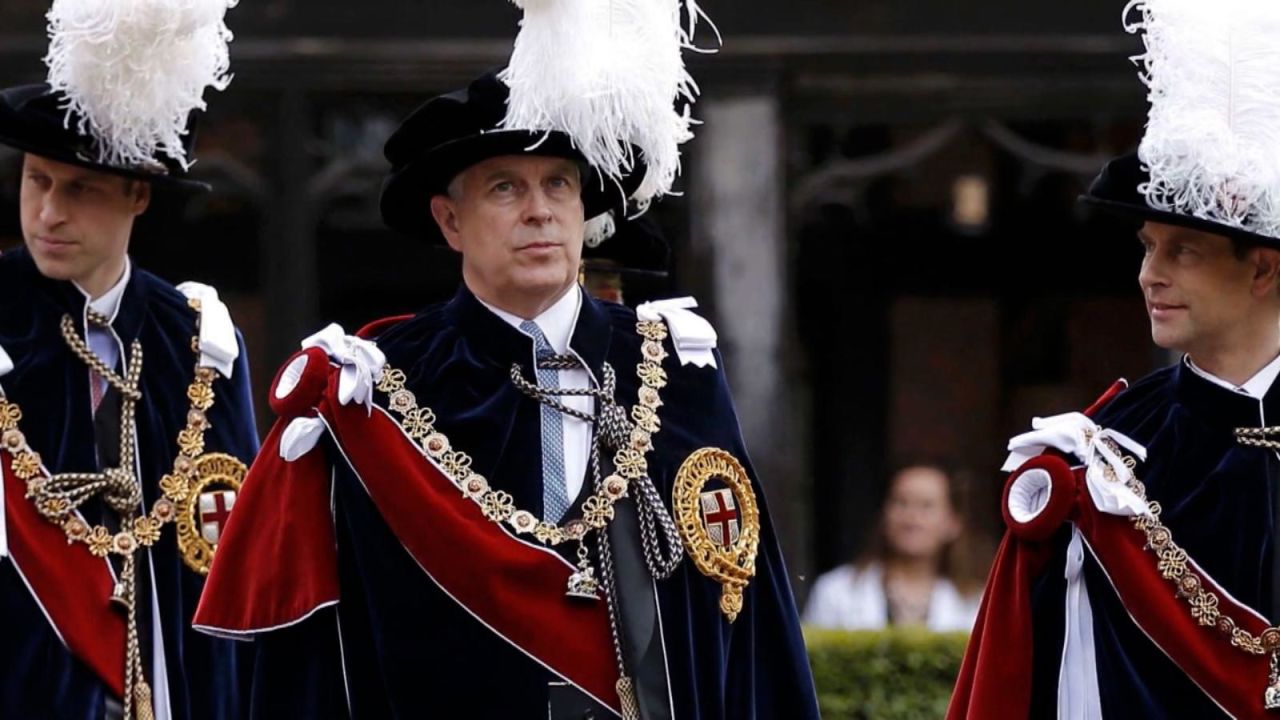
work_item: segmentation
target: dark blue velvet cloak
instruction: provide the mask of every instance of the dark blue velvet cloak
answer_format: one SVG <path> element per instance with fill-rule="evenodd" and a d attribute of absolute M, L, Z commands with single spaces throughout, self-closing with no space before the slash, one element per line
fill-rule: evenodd
<path fill-rule="evenodd" d="M 253 696 L 255 718 L 403 717 L 546 718 L 552 674 L 467 614 L 424 574 L 387 526 L 361 484 L 329 444 L 341 592 L 338 607 L 325 607 L 298 625 L 259 635 Z M 755 576 L 745 592 L 745 609 L 732 625 L 718 610 L 720 586 L 703 575 L 686 559 L 673 577 L 656 585 L 675 716 L 684 720 L 817 719 L 814 688 L 791 590 L 761 489 L 752 471 L 763 526 Z M 473 459 L 473 469 L 514 496 L 516 506 L 541 515 L 540 406 L 517 390 L 508 377 L 513 362 L 532 378 L 530 340 L 484 307 L 464 288 L 450 301 L 393 326 L 375 339 L 392 366 L 406 371 L 408 388 L 438 416 L 436 426 Z M 648 461 L 650 473 L 668 505 L 675 472 L 690 452 L 710 446 L 726 449 L 751 469 L 723 371 L 667 363 L 670 384 L 662 391 L 661 426 Z M 628 406 L 635 402 L 641 343 L 633 310 L 584 298 L 571 345 L 599 379 L 604 361 L 618 372 L 617 398 Z M 467 554 L 467 547 L 441 547 L 438 552 Z M 573 628 L 547 628 L 548 633 L 573 633 Z M 429 510 L 424 508 L 422 523 L 432 522 Z"/>
<path fill-rule="evenodd" d="M 1280 383 L 1274 384 L 1261 401 L 1212 383 L 1181 363 L 1144 378 L 1110 402 L 1094 417 L 1100 426 L 1119 431 L 1147 447 L 1147 459 L 1135 469 L 1150 498 L 1162 504 L 1162 520 L 1191 558 L 1234 598 L 1268 618 L 1272 613 L 1275 491 L 1280 480 L 1280 462 L 1273 451 L 1237 444 L 1234 428 L 1280 424 Z M 1134 624 L 1093 556 L 1085 553 L 1085 576 L 1092 613 L 1100 699 L 1104 718 L 1224 718 L 1224 713 Z M 1070 528 L 1061 531 L 1053 558 L 1036 586 L 1033 604 L 1035 664 L 1031 718 L 1054 717 L 1064 638 L 1064 568 Z M 1221 653 L 1241 652 L 1222 641 Z"/>

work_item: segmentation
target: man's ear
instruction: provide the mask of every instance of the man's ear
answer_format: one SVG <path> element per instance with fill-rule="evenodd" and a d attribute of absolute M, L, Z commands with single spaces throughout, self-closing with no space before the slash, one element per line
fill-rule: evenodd
<path fill-rule="evenodd" d="M 1280 292 L 1280 250 L 1267 247 L 1253 247 L 1249 253 L 1254 269 L 1253 288 L 1255 296 L 1262 297 Z"/>
<path fill-rule="evenodd" d="M 132 189 L 132 193 L 134 205 L 133 209 L 135 216 L 141 216 L 149 207 L 152 196 L 152 187 L 149 182 L 141 181 L 134 181 L 134 185 Z"/>
<path fill-rule="evenodd" d="M 458 223 L 457 205 L 452 199 L 445 195 L 436 195 L 431 198 L 430 205 L 431 212 L 434 219 L 450 248 L 461 253 L 461 241 Z"/>

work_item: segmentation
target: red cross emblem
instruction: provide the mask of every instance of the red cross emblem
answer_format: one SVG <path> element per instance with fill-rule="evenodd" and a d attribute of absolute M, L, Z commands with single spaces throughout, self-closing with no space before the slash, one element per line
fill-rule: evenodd
<path fill-rule="evenodd" d="M 202 493 L 199 498 L 199 521 L 201 536 L 212 545 L 217 544 L 228 520 L 236 498 L 236 492 L 229 490 Z"/>
<path fill-rule="evenodd" d="M 740 519 L 732 491 L 726 488 L 701 493 L 700 501 L 703 523 L 711 540 L 723 548 L 731 548 L 738 539 L 740 530 Z"/>

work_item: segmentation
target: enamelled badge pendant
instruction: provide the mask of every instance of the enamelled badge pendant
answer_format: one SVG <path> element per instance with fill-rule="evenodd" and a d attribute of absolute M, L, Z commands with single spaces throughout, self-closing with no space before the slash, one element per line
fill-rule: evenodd
<path fill-rule="evenodd" d="M 577 570 L 571 574 L 567 584 L 566 595 L 570 597 L 591 600 L 599 600 L 599 581 L 595 576 L 594 568 L 590 564 L 588 551 L 585 544 L 579 542 Z"/>
<path fill-rule="evenodd" d="M 678 528 L 689 554 L 699 571 L 722 585 L 720 608 L 731 623 L 743 609 L 743 591 L 755 573 L 755 561 L 759 541 L 760 525 L 757 503 L 747 472 L 732 454 L 717 448 L 704 448 L 695 452 L 687 458 L 678 471 L 673 492 L 673 501 Z"/>

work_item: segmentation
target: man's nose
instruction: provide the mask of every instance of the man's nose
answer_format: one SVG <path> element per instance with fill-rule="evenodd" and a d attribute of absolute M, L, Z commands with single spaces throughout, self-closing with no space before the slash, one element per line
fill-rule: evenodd
<path fill-rule="evenodd" d="M 529 192 L 526 199 L 525 216 L 526 222 L 537 223 L 545 223 L 550 221 L 553 216 L 549 200 L 544 192 L 538 187 Z"/>

